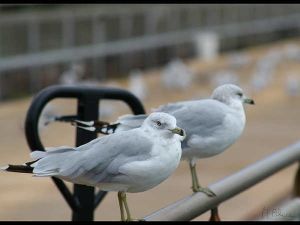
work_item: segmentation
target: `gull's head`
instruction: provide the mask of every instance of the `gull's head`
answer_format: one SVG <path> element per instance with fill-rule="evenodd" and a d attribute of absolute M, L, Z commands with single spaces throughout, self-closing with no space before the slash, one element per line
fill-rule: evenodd
<path fill-rule="evenodd" d="M 161 112 L 154 112 L 149 115 L 144 122 L 142 126 L 143 127 L 148 130 L 154 131 L 160 136 L 168 137 L 172 137 L 176 134 L 182 137 L 182 141 L 185 136 L 185 131 L 177 126 L 176 123 L 176 118 L 173 116 L 169 114 Z"/>
<path fill-rule="evenodd" d="M 246 96 L 241 88 L 235 85 L 231 84 L 225 84 L 218 87 L 214 90 L 212 95 L 211 98 L 219 101 L 225 103 L 225 104 L 234 106 L 235 105 L 242 105 L 243 103 L 248 104 L 250 104 L 255 105 L 254 100 L 251 99 Z"/>

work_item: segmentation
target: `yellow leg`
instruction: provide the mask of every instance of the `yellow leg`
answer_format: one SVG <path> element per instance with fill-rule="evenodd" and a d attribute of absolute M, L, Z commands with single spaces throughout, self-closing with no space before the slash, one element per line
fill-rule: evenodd
<path fill-rule="evenodd" d="M 118 192 L 118 198 L 120 210 L 121 217 L 121 221 L 125 221 L 124 208 L 123 200 L 122 197 L 122 193 L 124 192 Z"/>
<path fill-rule="evenodd" d="M 196 164 L 195 164 L 190 161 L 189 164 L 191 173 L 192 181 L 192 188 L 193 192 L 202 192 L 206 194 L 207 196 L 212 197 L 216 196 L 216 194 L 208 188 L 201 187 L 198 180 L 196 169 Z"/>
<path fill-rule="evenodd" d="M 191 174 L 192 180 L 192 188 L 193 192 L 202 192 L 206 194 L 207 196 L 212 197 L 216 196 L 216 194 L 208 188 L 201 187 L 198 180 L 196 168 L 196 164 L 195 164 L 190 161 L 189 163 L 190 167 Z M 217 208 L 213 208 L 211 211 L 210 221 L 221 221 L 218 212 L 218 208 L 216 207 Z"/>
<path fill-rule="evenodd" d="M 132 221 L 132 218 L 130 213 L 129 208 L 127 203 L 126 194 L 125 192 L 121 192 L 121 196 L 123 203 L 124 204 L 127 216 L 126 222 L 127 221 Z"/>

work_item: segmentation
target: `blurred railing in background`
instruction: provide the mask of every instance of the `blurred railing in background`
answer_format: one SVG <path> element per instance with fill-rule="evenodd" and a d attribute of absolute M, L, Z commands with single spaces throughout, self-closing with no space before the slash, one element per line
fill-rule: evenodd
<path fill-rule="evenodd" d="M 201 49 L 196 45 L 203 41 L 200 34 L 211 33 L 215 35 L 218 43 L 216 51 L 235 49 L 251 44 L 277 39 L 291 35 L 297 35 L 299 31 L 299 26 L 297 22 L 300 18 L 299 10 L 300 5 L 258 4 L 184 4 L 167 5 L 163 4 L 119 5 L 94 5 L 89 4 L 85 5 L 69 5 L 39 6 L 31 5 L 29 10 L 13 12 L 11 9 L 8 14 L 3 8 L 8 7 L 0 4 L 0 82 L 1 98 L 12 97 L 11 85 L 20 92 L 33 93 L 48 85 L 57 83 L 61 73 L 74 61 L 84 61 L 89 78 L 103 80 L 109 77 L 122 76 L 135 68 L 148 68 L 161 65 L 176 57 L 183 58 L 202 56 Z"/>

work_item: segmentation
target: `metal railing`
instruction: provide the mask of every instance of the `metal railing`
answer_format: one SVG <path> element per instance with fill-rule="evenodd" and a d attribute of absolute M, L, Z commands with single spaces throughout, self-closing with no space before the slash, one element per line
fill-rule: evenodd
<path fill-rule="evenodd" d="M 34 93 L 46 85 L 58 83 L 59 77 L 51 73 L 43 73 L 45 82 L 40 77 L 40 69 L 50 71 L 54 69 L 60 74 L 74 61 L 80 60 L 91 67 L 87 78 L 104 80 L 112 74 L 119 76 L 128 74 L 130 70 L 137 68 L 148 68 L 160 66 L 176 57 L 185 58 L 200 55 L 194 47 L 195 37 L 200 32 L 213 31 L 219 35 L 220 49 L 224 50 L 233 49 L 250 43 L 258 43 L 263 41 L 278 39 L 293 34 L 298 34 L 299 26 L 295 21 L 299 21 L 300 17 L 299 13 L 300 5 L 256 4 L 236 4 L 232 5 L 220 4 L 176 4 L 172 5 L 162 4 L 137 5 L 117 7 L 108 4 L 100 6 L 96 5 L 59 7 L 54 10 L 41 10 L 16 13 L 0 13 L 0 31 L 0 38 L 2 45 L 0 45 L 0 99 L 14 96 L 13 87 L 21 86 L 19 82 L 7 82 L 6 76 L 11 77 L 22 75 L 24 80 L 28 78 L 29 82 L 22 82 L 22 86 L 26 93 Z"/>
<path fill-rule="evenodd" d="M 225 201 L 235 196 L 262 181 L 282 169 L 292 164 L 300 161 L 300 141 L 283 149 L 245 168 L 240 171 L 217 182 L 208 187 L 218 196 L 211 198 L 202 193 L 196 193 L 184 198 L 145 217 L 144 220 L 149 221 L 186 221 L 191 220 L 212 209 L 218 206 Z M 299 165 L 295 180 L 294 193 L 295 196 L 299 195 L 300 185 L 299 187 L 300 177 L 300 167 Z"/>
<path fill-rule="evenodd" d="M 143 42 L 144 46 L 149 46 L 149 40 L 145 36 L 151 35 L 150 40 L 155 39 L 155 42 L 151 42 L 150 48 L 157 48 L 192 41 L 194 33 L 199 31 L 212 30 L 220 33 L 221 37 L 237 37 L 245 35 L 261 33 L 285 29 L 288 27 L 299 28 L 298 24 L 293 21 L 299 21 L 299 14 L 295 9 L 300 6 L 287 7 L 288 5 L 283 6 L 273 5 L 269 6 L 259 5 L 235 5 L 231 6 L 221 5 L 220 6 L 214 5 L 153 5 L 145 6 L 137 5 L 133 7 L 114 7 L 106 8 L 109 6 L 97 7 L 90 7 L 81 9 L 57 10 L 54 14 L 52 11 L 35 13 L 23 13 L 11 15 L 0 15 L 0 29 L 14 28 L 14 26 L 22 27 L 26 30 L 27 38 L 27 47 L 24 47 L 25 52 L 15 58 L 24 57 L 28 54 L 28 60 L 30 61 L 34 53 L 40 52 L 37 57 L 45 54 L 43 58 L 47 58 L 49 53 L 53 51 L 60 60 L 55 62 L 64 62 L 78 59 L 71 55 L 73 54 L 65 55 L 64 49 L 74 52 L 82 48 L 93 47 L 99 44 L 112 45 L 106 49 L 110 49 L 116 44 L 111 42 L 111 37 L 109 37 L 107 31 L 109 22 L 106 19 L 116 18 L 116 43 L 123 41 L 129 46 L 125 49 L 124 53 L 131 49 L 136 50 L 135 45 L 135 41 Z M 42 36 L 41 29 L 46 24 L 55 21 L 59 22 L 57 30 L 61 33 L 61 38 L 55 41 L 61 42 L 55 49 L 49 50 L 41 47 Z M 90 33 L 91 39 L 88 43 L 82 44 L 74 43 L 74 39 L 77 35 L 75 31 L 78 27 L 74 23 L 83 20 L 87 20 L 91 25 Z M 143 27 L 142 33 L 137 36 L 132 33 L 134 33 L 132 27 L 136 20 L 135 18 L 139 14 L 144 19 L 140 21 Z M 94 57 L 99 57 L 109 55 L 102 49 L 87 55 L 80 54 L 79 58 Z M 0 71 L 16 68 L 5 65 L 8 60 L 13 58 L 4 54 L 1 59 L 3 62 L 0 67 Z M 188 18 L 182 21 L 178 19 L 181 13 L 185 13 Z M 162 21 L 164 25 L 162 30 L 157 29 Z M 138 50 L 143 50 L 148 48 L 139 47 Z M 59 57 L 62 52 L 65 57 Z M 44 65 L 44 60 L 42 60 L 40 65 Z M 171 44 L 166 41 L 172 39 Z M 121 50 L 116 53 L 121 54 L 123 50 Z M 262 10 L 264 17 L 260 16 Z M 115 50 L 110 54 L 116 54 Z M 183 27 L 179 27 L 182 22 Z M 36 66 L 35 62 L 32 66 Z M 49 63 L 52 63 L 51 58 Z M 286 11 L 290 13 L 283 13 Z"/>
<path fill-rule="evenodd" d="M 163 47 L 168 47 L 186 43 L 194 43 L 196 35 L 201 31 L 202 32 L 212 31 L 218 33 L 221 39 L 224 39 L 234 37 L 240 37 L 248 35 L 252 35 L 274 31 L 278 31 L 292 28 L 299 29 L 300 25 L 293 22 L 300 20 L 300 13 L 291 15 L 268 19 L 258 20 L 248 22 L 202 27 L 189 29 L 185 30 L 168 32 L 114 41 L 77 47 L 66 48 L 59 50 L 51 50 L 38 53 L 33 53 L 25 55 L 3 58 L 0 61 L 0 72 L 10 70 L 14 70 L 26 67 L 35 67 L 50 64 L 71 62 L 73 61 L 99 57 L 104 57 L 113 55 L 117 55 L 137 51 L 151 50 Z"/>

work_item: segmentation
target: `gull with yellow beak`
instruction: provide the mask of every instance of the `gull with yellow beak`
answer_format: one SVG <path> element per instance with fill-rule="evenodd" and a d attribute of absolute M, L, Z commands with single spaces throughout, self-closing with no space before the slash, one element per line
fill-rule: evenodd
<path fill-rule="evenodd" d="M 168 114 L 160 112 L 150 114 L 140 127 L 135 129 L 97 138 L 90 142 L 81 146 L 75 148 L 69 147 L 59 147 L 50 151 L 35 151 L 30 154 L 34 161 L 26 163 L 22 165 L 10 165 L 0 168 L 4 171 L 13 172 L 33 173 L 34 176 L 45 177 L 53 176 L 73 183 L 99 187 L 102 191 L 113 191 L 118 192 L 118 197 L 122 221 L 128 221 L 132 219 L 128 206 L 126 198 L 126 192 L 142 192 L 150 189 L 158 185 L 170 176 L 175 170 L 179 164 L 182 152 L 181 143 L 185 136 L 185 132 L 180 128 L 176 126 L 176 119 L 172 116 Z"/>

